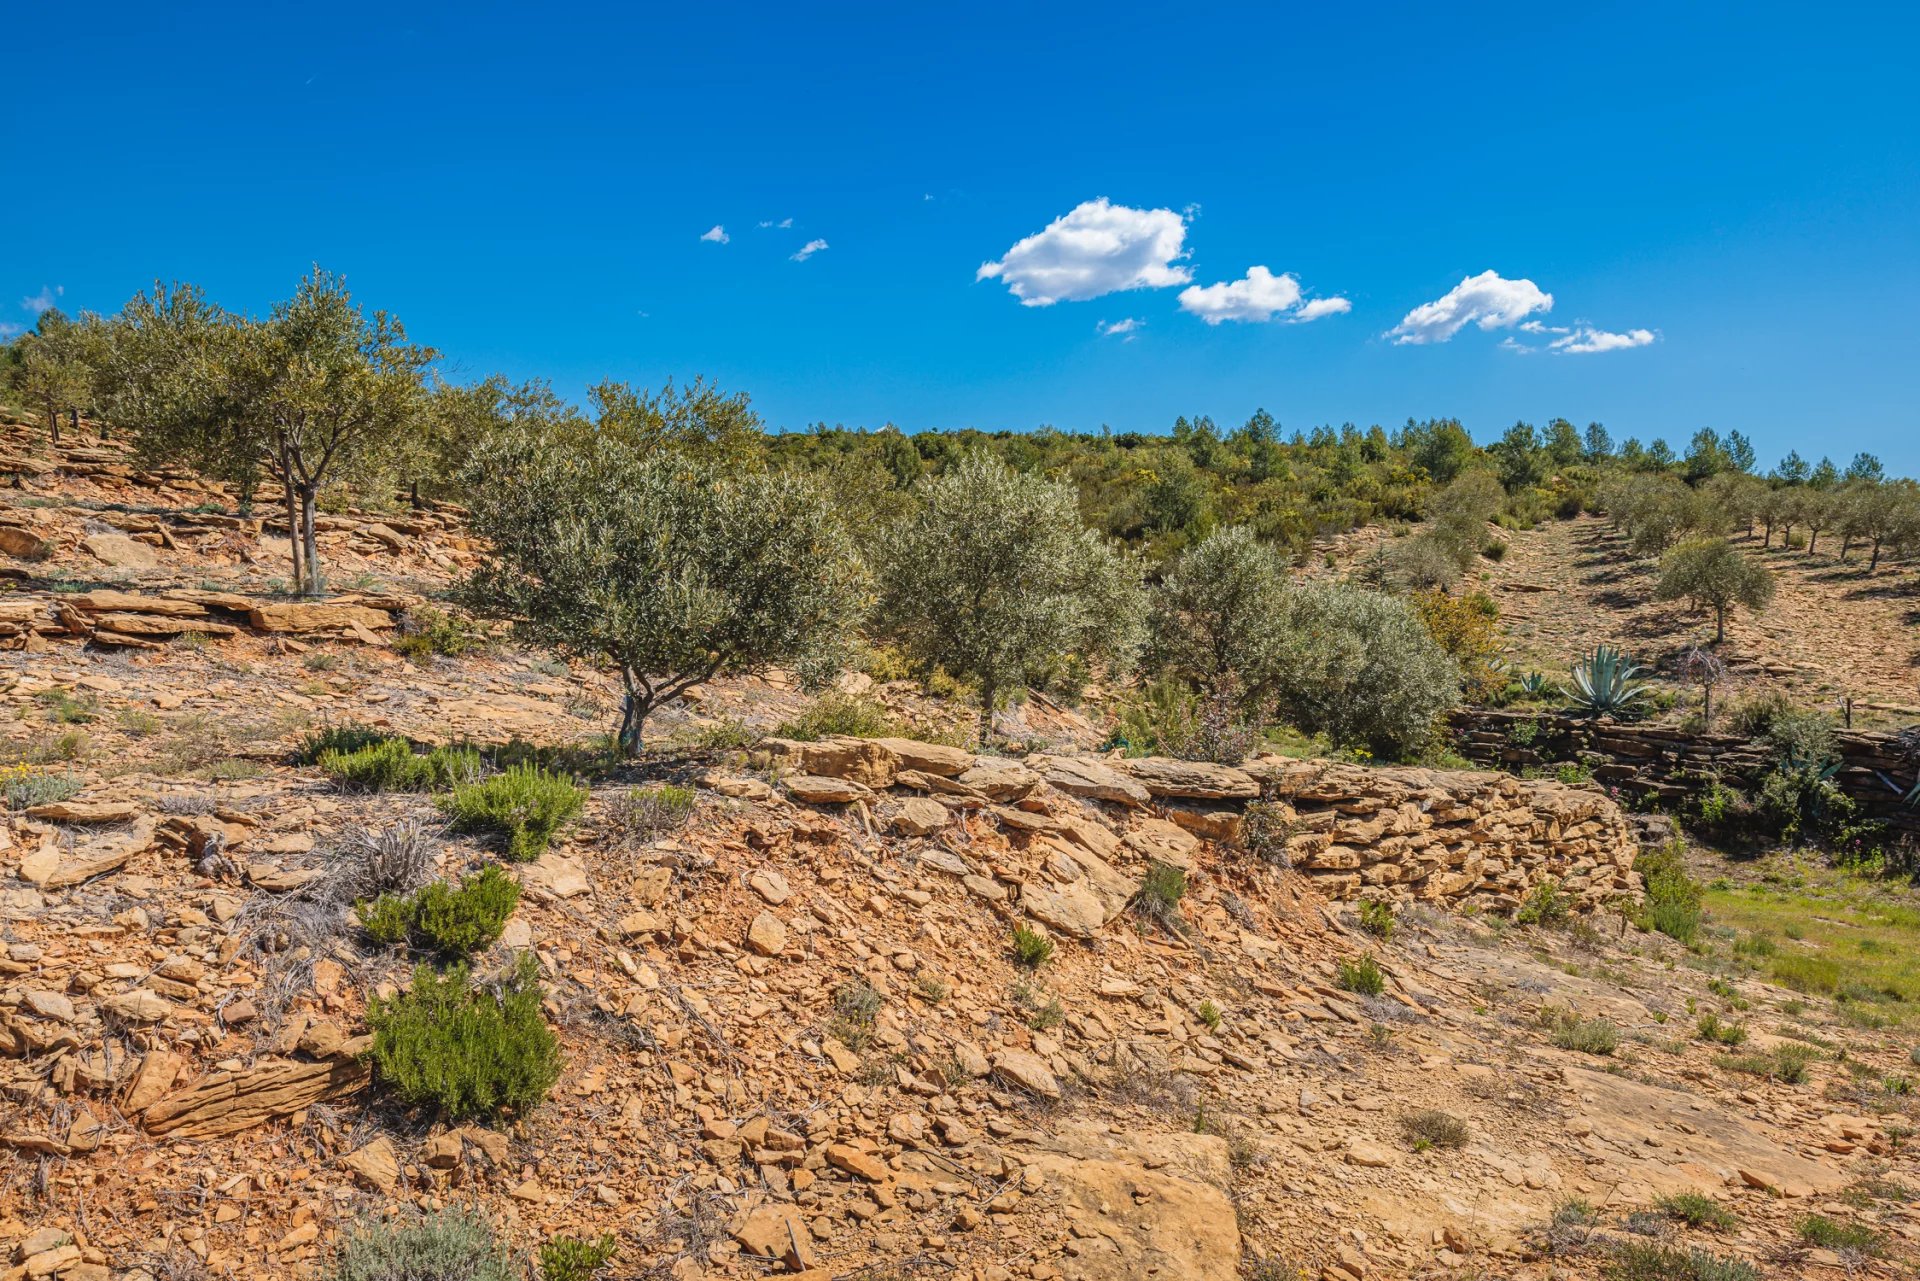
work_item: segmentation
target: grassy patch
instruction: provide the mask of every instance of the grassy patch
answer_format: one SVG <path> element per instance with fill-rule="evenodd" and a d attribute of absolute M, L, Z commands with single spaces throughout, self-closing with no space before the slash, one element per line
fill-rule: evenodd
<path fill-rule="evenodd" d="M 1403 1137 L 1415 1152 L 1421 1152 L 1436 1148 L 1457 1149 L 1465 1146 L 1468 1138 L 1468 1128 L 1463 1121 L 1449 1113 L 1438 1109 L 1425 1109 L 1408 1114 L 1401 1118 L 1400 1126 Z"/>
<path fill-rule="evenodd" d="M 1541 1022 L 1548 1029 L 1553 1045 L 1563 1049 L 1601 1056 L 1612 1055 L 1618 1047 L 1619 1035 L 1616 1025 L 1606 1018 L 1582 1018 L 1570 1010 L 1542 1009 Z"/>
<path fill-rule="evenodd" d="M 1368 954 L 1355 959 L 1341 959 L 1336 979 L 1337 986 L 1345 990 L 1368 996 L 1378 996 L 1384 991 L 1385 977 L 1373 956 Z"/>
<path fill-rule="evenodd" d="M 1920 908 L 1913 905 L 1909 893 L 1840 871 L 1814 867 L 1794 867 L 1776 881 L 1707 889 L 1705 903 L 1715 922 L 1737 928 L 1768 944 L 1746 948 L 1741 956 L 1777 984 L 1812 995 L 1903 1003 L 1920 1002 Z"/>
<path fill-rule="evenodd" d="M 1764 1054 L 1754 1053 L 1724 1056 L 1716 1062 L 1723 1069 L 1767 1078 L 1793 1084 L 1805 1083 L 1809 1064 L 1818 1057 L 1818 1051 L 1811 1046 L 1798 1043 L 1788 1043 L 1777 1046 L 1771 1053 Z"/>
<path fill-rule="evenodd" d="M 1848 1251 L 1876 1257 L 1885 1251 L 1884 1240 L 1879 1232 L 1867 1225 L 1847 1223 L 1819 1214 L 1805 1216 L 1799 1223 L 1796 1230 L 1801 1239 L 1814 1246 L 1839 1251 Z"/>
<path fill-rule="evenodd" d="M 1036 970 L 1051 957 L 1055 948 L 1054 940 L 1049 936 L 1024 924 L 1017 924 L 1012 932 L 1012 945 L 1016 963 L 1024 969 Z"/>
<path fill-rule="evenodd" d="M 1610 1281 L 1759 1281 L 1763 1274 L 1743 1261 L 1719 1257 L 1704 1251 L 1683 1249 L 1651 1242 L 1623 1241 L 1609 1248 L 1610 1256 L 1600 1274 Z"/>
<path fill-rule="evenodd" d="M 425 754 L 417 754 L 406 739 L 388 738 L 352 751 L 322 750 L 316 763 L 344 789 L 365 792 L 411 792 L 442 791 L 478 777 L 482 769 L 481 755 L 474 749 L 454 746 L 438 747 Z"/>

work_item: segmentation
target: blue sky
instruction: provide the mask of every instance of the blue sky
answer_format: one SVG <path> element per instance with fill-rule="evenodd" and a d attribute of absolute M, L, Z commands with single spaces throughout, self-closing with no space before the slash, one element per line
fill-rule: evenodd
<path fill-rule="evenodd" d="M 0 324 L 31 323 L 33 299 L 109 311 L 153 278 L 195 280 L 232 308 L 265 309 L 314 261 L 345 275 L 363 302 L 395 311 L 459 373 L 549 377 L 570 396 L 604 375 L 648 385 L 702 373 L 750 393 L 770 424 L 1166 430 L 1180 412 L 1235 424 L 1263 405 L 1288 428 L 1455 414 L 1484 440 L 1519 418 L 1603 420 L 1616 436 L 1684 438 L 1700 425 L 1747 431 L 1768 462 L 1791 445 L 1842 456 L 1871 448 L 1902 472 L 1920 473 L 1920 124 L 1910 88 L 1920 20 L 1909 6 L 1036 6 L 104 6 L 25 5 L 7 21 L 17 69 L 7 127 L 14 179 L 0 215 Z M 1495 274 L 1435 311 L 1464 280 Z"/>

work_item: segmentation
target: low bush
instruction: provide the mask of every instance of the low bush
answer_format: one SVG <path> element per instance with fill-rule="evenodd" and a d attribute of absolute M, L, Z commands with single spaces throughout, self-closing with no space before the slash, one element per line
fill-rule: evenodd
<path fill-rule="evenodd" d="M 1131 902 L 1132 911 L 1144 920 L 1172 932 L 1180 932 L 1185 926 L 1178 907 L 1187 889 L 1185 871 L 1174 865 L 1153 860 Z"/>
<path fill-rule="evenodd" d="M 1701 1039 L 1727 1046 L 1736 1046 L 1744 1043 L 1748 1035 L 1745 1025 L 1723 1021 L 1717 1014 L 1709 1013 L 1700 1017 L 1697 1024 L 1698 1035 Z"/>
<path fill-rule="evenodd" d="M 1242 815 L 1236 839 L 1238 847 L 1262 860 L 1283 869 L 1291 866 L 1288 842 L 1294 833 L 1295 821 L 1290 817 L 1291 811 L 1282 803 L 1264 800 L 1249 802 Z"/>
<path fill-rule="evenodd" d="M 1737 1216 L 1705 1195 L 1691 1192 L 1684 1192 L 1656 1199 L 1655 1206 L 1664 1214 L 1693 1228 L 1706 1228 L 1718 1231 L 1732 1230 L 1738 1223 Z"/>
<path fill-rule="evenodd" d="M 1549 1027 L 1551 1043 L 1562 1049 L 1601 1056 L 1611 1055 L 1617 1050 L 1619 1037 L 1616 1025 L 1606 1018 L 1583 1018 L 1570 1011 L 1542 1010 L 1542 1021 Z"/>
<path fill-rule="evenodd" d="M 441 881 L 431 882 L 406 898 L 386 894 L 362 914 L 368 930 L 378 941 L 397 942 L 416 934 L 435 950 L 446 954 L 465 955 L 489 948 L 499 937 L 520 898 L 520 884 L 491 864 L 455 887 Z M 391 937 L 396 926 L 401 930 L 398 938 Z"/>
<path fill-rule="evenodd" d="M 1203 999 L 1196 1009 L 1195 1014 L 1197 1019 L 1211 1031 L 1216 1031 L 1221 1027 L 1223 1020 L 1223 1013 L 1215 1002 L 1209 999 Z"/>
<path fill-rule="evenodd" d="M 54 773 L 23 763 L 0 768 L 0 795 L 4 795 L 6 808 L 15 811 L 68 799 L 80 790 L 80 780 L 73 775 Z"/>
<path fill-rule="evenodd" d="M 1437 1109 L 1423 1109 L 1401 1117 L 1400 1127 L 1403 1137 L 1416 1152 L 1435 1148 L 1457 1149 L 1465 1146 L 1469 1132 L 1465 1123 L 1451 1114 Z"/>
<path fill-rule="evenodd" d="M 778 737 L 806 741 L 814 741 L 832 736 L 875 737 L 889 735 L 896 725 L 885 708 L 873 699 L 839 693 L 828 693 L 819 698 L 797 717 L 778 726 L 775 732 Z"/>
<path fill-rule="evenodd" d="M 681 827 L 692 814 L 697 804 L 697 793 L 691 788 L 670 784 L 631 788 L 610 804 L 609 819 L 622 843 L 637 845 L 654 841 Z"/>
<path fill-rule="evenodd" d="M 455 965 L 441 975 L 425 964 L 415 969 L 411 989 L 389 998 L 373 997 L 366 1017 L 375 1037 L 370 1055 L 377 1079 L 408 1107 L 431 1107 L 445 1120 L 491 1119 L 508 1110 L 521 1114 L 544 1099 L 559 1075 L 561 1058 L 558 1042 L 542 1016 L 538 961 L 523 953 L 512 971 L 497 983 L 475 988 L 466 964 Z"/>
<path fill-rule="evenodd" d="M 1807 1078 L 1809 1065 L 1818 1057 L 1818 1051 L 1811 1046 L 1795 1042 L 1777 1045 L 1770 1053 L 1754 1053 L 1722 1056 L 1717 1065 L 1724 1069 L 1772 1079 L 1791 1084 L 1804 1083 Z"/>
<path fill-rule="evenodd" d="M 478 751 L 470 748 L 449 746 L 435 748 L 425 754 L 416 753 L 407 739 L 387 738 L 352 751 L 332 749 L 321 751 L 316 763 L 344 789 L 363 792 L 413 792 L 440 791 L 479 777 L 483 767 Z"/>
<path fill-rule="evenodd" d="M 92 694 L 77 696 L 67 690 L 49 687 L 34 694 L 34 701 L 44 709 L 52 722 L 63 724 L 82 724 L 89 723 L 96 719 L 98 712 L 98 701 Z"/>
<path fill-rule="evenodd" d="M 1885 1251 L 1885 1242 L 1879 1231 L 1865 1224 L 1850 1224 L 1819 1214 L 1812 1214 L 1801 1219 L 1796 1230 L 1801 1239 L 1817 1247 L 1838 1251 L 1848 1251 L 1876 1258 Z"/>
<path fill-rule="evenodd" d="M 386 741 L 392 736 L 371 727 L 349 723 L 326 726 L 307 735 L 295 753 L 296 764 L 317 765 L 322 755 L 330 752 L 350 754 Z"/>
<path fill-rule="evenodd" d="M 616 1249 L 615 1238 L 609 1234 L 590 1241 L 567 1237 L 556 1237 L 543 1244 L 539 1252 L 541 1281 L 591 1281 L 612 1258 Z"/>
<path fill-rule="evenodd" d="M 527 1261 L 498 1240 L 490 1223 L 476 1210 L 449 1208 L 432 1214 L 412 1215 L 396 1222 L 360 1224 L 342 1236 L 322 1274 L 324 1281 L 524 1281 Z"/>
<path fill-rule="evenodd" d="M 1374 957 L 1369 953 L 1356 959 L 1343 959 L 1339 962 L 1336 983 L 1341 989 L 1367 996 L 1379 996 L 1385 989 L 1385 977 Z"/>
<path fill-rule="evenodd" d="M 856 1052 L 864 1049 L 872 1039 L 883 1000 L 879 991 L 863 981 L 855 981 L 843 985 L 835 991 L 831 1015 L 826 1024 L 826 1031 Z"/>
<path fill-rule="evenodd" d="M 1698 1249 L 1685 1249 L 1647 1241 L 1622 1240 L 1609 1245 L 1609 1257 L 1600 1274 L 1609 1281 L 1761 1281 L 1762 1275 L 1755 1267 L 1741 1260 L 1723 1258 Z"/>
<path fill-rule="evenodd" d="M 506 857 L 517 862 L 539 859 L 558 830 L 578 816 L 585 803 L 587 791 L 568 777 L 554 774 L 534 764 L 516 765 L 482 780 L 458 785 L 439 802 L 443 811 L 459 831 L 492 835 L 504 841 Z"/>
<path fill-rule="evenodd" d="M 1012 945 L 1017 964 L 1026 969 L 1038 969 L 1052 956 L 1055 946 L 1054 940 L 1049 936 L 1024 924 L 1017 924 L 1012 932 Z"/>
<path fill-rule="evenodd" d="M 361 828 L 348 832 L 334 854 L 351 895 L 362 897 L 411 892 L 431 878 L 436 860 L 436 833 L 427 825 L 413 819 L 403 819 L 383 828 Z"/>
<path fill-rule="evenodd" d="M 1366 900 L 1361 902 L 1359 909 L 1359 920 L 1362 930 L 1384 942 L 1390 940 L 1396 925 L 1395 914 L 1391 904 L 1383 900 Z"/>
<path fill-rule="evenodd" d="M 404 611 L 390 645 L 395 652 L 416 662 L 437 656 L 461 657 L 482 649 L 489 640 L 484 629 L 469 620 L 431 606 L 420 606 Z"/>
<path fill-rule="evenodd" d="M 1432 741 L 1437 720 L 1461 700 L 1461 671 L 1405 599 L 1343 586 L 1307 585 L 1288 592 L 1284 647 L 1278 662 L 1276 706 L 1282 718 L 1301 729 L 1326 735 L 1337 747 L 1364 747 L 1378 755 L 1399 758 L 1415 756 Z"/>
<path fill-rule="evenodd" d="M 1572 900 L 1561 892 L 1557 879 L 1547 877 L 1538 882 L 1516 911 L 1514 919 L 1517 924 L 1551 926 L 1564 922 L 1571 914 Z"/>
<path fill-rule="evenodd" d="M 1641 927 L 1663 933 L 1684 944 L 1693 942 L 1699 932 L 1703 915 L 1701 886 L 1685 870 L 1684 844 L 1677 839 L 1656 850 L 1642 852 L 1634 865 L 1645 881 L 1646 895 L 1634 919 Z"/>

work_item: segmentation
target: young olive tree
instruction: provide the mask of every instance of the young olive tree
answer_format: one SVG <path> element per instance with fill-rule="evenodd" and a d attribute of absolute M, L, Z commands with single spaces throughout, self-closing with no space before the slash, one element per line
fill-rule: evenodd
<path fill-rule="evenodd" d="M 1763 609 L 1774 596 L 1775 582 L 1772 571 L 1720 538 L 1702 538 L 1681 543 L 1663 555 L 1655 595 L 1660 600 L 1687 599 L 1714 611 L 1716 619 L 1716 643 L 1724 641 L 1727 612 L 1737 605 L 1755 611 Z"/>
<path fill-rule="evenodd" d="M 1212 534 L 1178 558 L 1150 597 L 1150 654 L 1155 663 L 1212 698 L 1234 693 L 1250 709 L 1270 700 L 1285 635 L 1283 625 L 1288 578 L 1287 566 L 1278 553 L 1245 526 L 1230 526 Z"/>
<path fill-rule="evenodd" d="M 424 411 L 423 373 L 437 353 L 409 342 L 400 323 L 383 310 L 369 317 L 354 303 L 342 279 L 316 269 L 264 319 L 236 317 L 205 304 L 194 290 L 181 287 L 132 300 L 123 314 L 119 342 L 130 346 L 116 364 L 110 394 L 130 405 L 153 404 L 161 410 L 152 416 L 136 415 L 129 424 L 143 456 L 198 465 L 220 460 L 214 474 L 229 475 L 237 459 L 250 459 L 283 487 L 297 591 L 310 596 L 324 593 L 315 528 L 319 493 L 330 484 L 371 482 L 389 475 Z M 179 364 L 164 359 L 170 349 L 182 356 Z M 123 379 L 148 379 L 148 385 L 127 384 Z"/>
<path fill-rule="evenodd" d="M 12 385 L 26 402 L 43 412 L 51 444 L 61 444 L 60 420 L 63 415 L 74 415 L 87 404 L 94 379 L 87 323 L 73 321 L 53 307 L 41 313 L 33 331 L 15 341 L 15 358 L 10 371 Z"/>
<path fill-rule="evenodd" d="M 1046 664 L 1070 653 L 1125 668 L 1138 648 L 1142 615 L 1138 568 L 1081 521 L 1073 487 L 1014 471 L 989 455 L 975 452 L 941 476 L 920 482 L 921 507 L 900 521 L 884 538 L 878 615 L 879 626 L 915 660 L 971 681 L 980 692 L 980 746 L 988 745 L 997 698 L 1027 684 Z"/>
<path fill-rule="evenodd" d="M 465 470 L 473 530 L 490 543 L 490 555 L 465 586 L 464 597 L 476 611 L 509 619 L 526 640 L 617 669 L 625 691 L 617 734 L 619 749 L 629 756 L 643 751 L 645 721 L 652 712 L 696 684 L 785 664 L 816 672 L 832 666 L 859 618 L 862 575 L 849 540 L 819 492 L 800 477 L 782 473 L 736 472 L 568 420 L 540 428 L 526 421 L 485 441 Z"/>
<path fill-rule="evenodd" d="M 1339 747 L 1362 746 L 1381 756 L 1408 757 L 1431 742 L 1438 719 L 1461 701 L 1460 670 L 1404 598 L 1342 586 L 1304 585 L 1289 592 L 1284 619 L 1285 636 L 1275 691 L 1279 717 L 1305 730 L 1324 734 Z"/>

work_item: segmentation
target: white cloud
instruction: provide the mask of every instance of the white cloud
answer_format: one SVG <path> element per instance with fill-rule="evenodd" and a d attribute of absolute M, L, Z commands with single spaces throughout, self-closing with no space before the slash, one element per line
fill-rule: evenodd
<path fill-rule="evenodd" d="M 1642 328 L 1631 329 L 1623 333 L 1606 331 L 1587 326 L 1579 326 L 1551 342 L 1548 347 L 1558 354 L 1586 354 L 1628 349 L 1652 344 L 1656 339 L 1655 332 Z"/>
<path fill-rule="evenodd" d="M 725 244 L 730 242 L 730 237 L 721 224 L 716 224 L 698 238 L 703 242 Z"/>
<path fill-rule="evenodd" d="M 1170 287 L 1191 282 L 1191 271 L 1175 264 L 1184 258 L 1185 218 L 1171 209 L 1138 209 L 1113 204 L 1104 197 L 1084 203 L 1012 246 L 1000 260 L 981 264 L 975 279 L 1001 278 L 1024 306 L 1047 306 L 1060 301 L 1083 301 L 1123 290 Z"/>
<path fill-rule="evenodd" d="M 1215 326 L 1228 320 L 1262 323 L 1278 316 L 1290 321 L 1307 321 L 1350 310 L 1351 304 L 1344 298 L 1318 299 L 1304 302 L 1298 278 L 1287 273 L 1276 276 L 1264 264 L 1250 267 L 1243 279 L 1204 286 L 1191 286 L 1181 291 L 1178 298 L 1181 308 Z"/>
<path fill-rule="evenodd" d="M 10 322 L 0 322 L 0 341 L 8 341 L 23 332 L 23 326 Z"/>
<path fill-rule="evenodd" d="M 778 221 L 768 220 L 762 220 L 757 223 L 758 227 L 762 229 L 768 229 L 772 228 L 785 229 L 791 228 L 793 224 L 793 217 L 787 217 Z"/>
<path fill-rule="evenodd" d="M 1553 296 L 1539 289 L 1530 279 L 1507 280 L 1490 269 L 1477 276 L 1468 277 L 1442 297 L 1412 309 L 1389 334 L 1399 344 L 1422 344 L 1446 342 L 1470 322 L 1485 330 L 1513 327 L 1532 313 L 1552 310 Z"/>
<path fill-rule="evenodd" d="M 805 261 L 816 253 L 827 249 L 829 246 L 827 240 L 815 238 L 809 241 L 790 257 L 797 262 Z"/>
<path fill-rule="evenodd" d="M 1096 333 L 1102 337 L 1113 336 L 1120 336 L 1127 342 L 1134 341 L 1138 331 L 1146 325 L 1144 319 L 1128 317 L 1114 322 L 1101 321 L 1096 326 Z"/>
<path fill-rule="evenodd" d="M 64 286 L 43 286 L 39 294 L 21 299 L 21 308 L 37 315 L 53 308 L 58 298 L 64 295 Z"/>
<path fill-rule="evenodd" d="M 1349 313 L 1352 308 L 1350 301 L 1343 297 L 1331 297 L 1322 299 L 1311 299 L 1301 306 L 1291 319 L 1300 322 L 1308 322 L 1325 316 Z"/>

